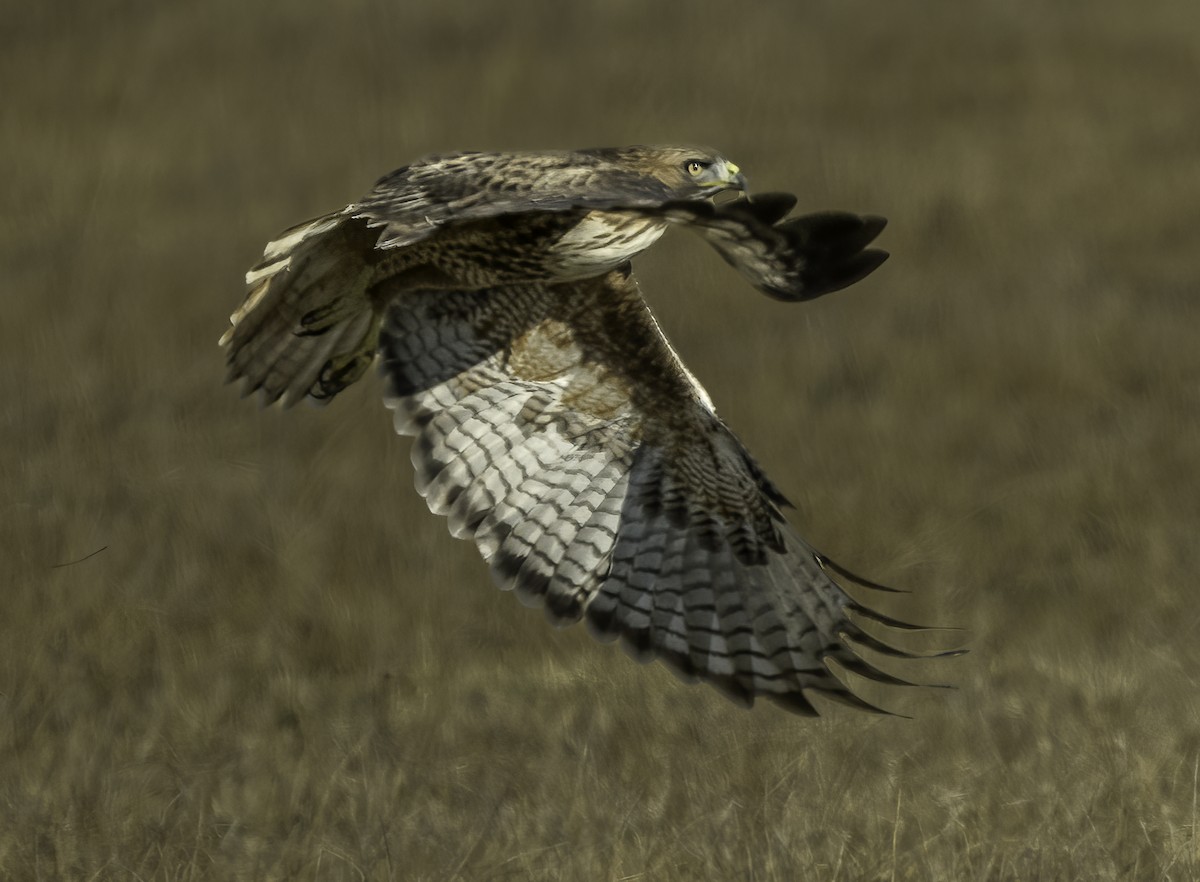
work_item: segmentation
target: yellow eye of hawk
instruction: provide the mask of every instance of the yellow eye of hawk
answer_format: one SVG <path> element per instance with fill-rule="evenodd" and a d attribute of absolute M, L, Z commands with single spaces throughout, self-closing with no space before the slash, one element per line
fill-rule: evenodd
<path fill-rule="evenodd" d="M 694 177 L 699 175 L 707 167 L 707 163 L 704 163 L 698 160 L 692 160 L 685 162 L 685 168 L 689 175 Z"/>

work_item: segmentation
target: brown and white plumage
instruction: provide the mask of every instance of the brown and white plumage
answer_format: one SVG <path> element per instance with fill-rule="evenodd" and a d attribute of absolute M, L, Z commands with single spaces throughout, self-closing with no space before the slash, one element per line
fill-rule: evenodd
<path fill-rule="evenodd" d="M 326 400 L 360 377 L 374 358 L 380 318 L 388 303 L 403 290 L 461 290 L 532 281 L 561 282 L 603 275 L 649 247 L 671 223 L 694 228 L 765 292 L 790 299 L 807 299 L 850 284 L 875 269 L 887 254 L 864 248 L 884 225 L 881 219 L 842 214 L 801 217 L 776 223 L 794 204 L 792 197 L 776 195 L 717 207 L 706 200 L 722 190 L 744 189 L 746 183 L 737 166 L 709 151 L 675 147 L 637 147 L 553 153 L 461 154 L 426 159 L 388 174 L 360 202 L 287 230 L 265 248 L 263 260 L 246 275 L 250 291 L 220 343 L 226 348 L 230 380 L 241 380 L 247 392 L 260 390 L 268 401 Z"/>
<path fill-rule="evenodd" d="M 416 436 L 412 454 L 419 490 L 455 536 L 474 540 L 498 583 L 561 624 L 584 619 L 599 639 L 619 638 L 638 659 L 661 658 L 684 677 L 704 679 L 745 705 L 764 695 L 797 712 L 814 713 L 806 691 L 867 707 L 829 665 L 889 684 L 901 682 L 864 661 L 851 647 L 856 643 L 893 656 L 908 656 L 861 630 L 848 611 L 894 633 L 908 626 L 867 610 L 834 580 L 837 569 L 793 531 L 781 514 L 786 501 L 716 414 L 706 392 L 679 361 L 642 299 L 627 260 L 672 223 L 695 229 L 760 289 L 785 300 L 807 299 L 846 286 L 879 266 L 886 254 L 864 249 L 884 225 L 879 219 L 832 213 L 785 219 L 795 199 L 778 194 L 715 205 L 703 196 L 744 183 L 733 165 L 704 153 L 714 184 L 689 182 L 688 150 L 640 148 L 567 154 L 470 154 L 419 163 L 386 177 L 364 201 L 283 234 L 248 277 L 252 291 L 225 338 L 232 373 L 273 400 L 334 395 L 363 365 L 331 377 L 328 365 L 378 346 L 397 432 Z"/>

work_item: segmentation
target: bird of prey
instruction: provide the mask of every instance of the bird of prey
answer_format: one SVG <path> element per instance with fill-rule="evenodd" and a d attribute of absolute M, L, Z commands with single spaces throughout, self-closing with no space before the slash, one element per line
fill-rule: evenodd
<path fill-rule="evenodd" d="M 888 254 L 868 247 L 884 226 L 883 218 L 830 211 L 788 218 L 796 197 L 775 193 L 716 202 L 723 191 L 747 191 L 739 167 L 708 149 L 642 146 L 545 153 L 462 153 L 429 157 L 387 174 L 361 201 L 283 232 L 246 277 L 250 291 L 222 339 L 231 378 L 269 402 L 328 401 L 379 357 L 397 432 L 416 437 L 412 450 L 417 487 L 433 512 L 447 517 L 452 535 L 474 540 L 498 584 L 561 625 L 586 620 L 594 637 L 621 642 L 638 660 L 661 659 L 686 680 L 703 679 L 746 707 L 760 695 L 798 713 L 815 714 L 806 692 L 877 710 L 853 691 L 844 672 L 887 683 L 904 682 L 867 662 L 858 649 L 910 658 L 886 638 L 911 626 L 880 614 L 849 595 L 837 580 L 853 579 L 870 591 L 883 587 L 856 578 L 809 545 L 784 520 L 787 501 L 717 414 L 710 397 L 677 356 L 640 294 L 629 262 L 675 224 L 694 230 L 759 289 L 778 299 L 801 302 L 844 288 L 878 268 Z"/>

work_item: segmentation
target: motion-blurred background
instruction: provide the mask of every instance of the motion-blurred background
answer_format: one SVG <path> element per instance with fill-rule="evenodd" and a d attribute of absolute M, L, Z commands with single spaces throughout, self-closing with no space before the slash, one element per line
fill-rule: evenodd
<path fill-rule="evenodd" d="M 7 3 L 0 28 L 0 262 L 0 876 L 16 879 L 1187 879 L 1200 877 L 1197 825 L 1200 521 L 1200 356 L 1196 344 L 1200 266 L 1200 6 L 1191 0 L 1059 2 L 818 0 L 802 3 L 296 2 L 114 3 Z M 590 640 L 582 628 L 557 632 L 492 585 L 473 548 L 450 538 L 412 490 L 407 441 L 393 436 L 373 378 L 322 410 L 264 411 L 226 386 L 218 338 L 243 294 L 242 274 L 280 229 L 355 199 L 382 173 L 430 151 L 594 146 L 662 142 L 711 144 L 744 167 L 755 189 L 798 192 L 801 211 L 835 208 L 887 215 L 890 262 L 864 283 L 807 306 L 764 299 L 695 238 L 674 233 L 635 265 L 662 325 L 726 418 L 797 507 L 792 520 L 814 544 L 857 572 L 914 590 L 931 619 L 969 628 L 971 655 L 920 671 L 958 688 L 883 697 L 912 720 L 833 709 L 812 721 L 764 705 L 749 712 Z"/>

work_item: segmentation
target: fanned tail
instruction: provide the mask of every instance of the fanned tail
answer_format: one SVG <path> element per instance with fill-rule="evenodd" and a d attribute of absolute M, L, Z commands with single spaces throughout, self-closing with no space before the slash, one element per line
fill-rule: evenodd
<path fill-rule="evenodd" d="M 219 340 L 227 352 L 228 382 L 242 380 L 244 395 L 261 390 L 265 404 L 280 400 L 288 407 L 305 397 L 325 402 L 360 377 L 374 358 L 380 321 L 367 295 L 372 270 L 369 258 L 377 233 L 343 211 L 319 217 L 291 228 L 267 245 L 262 261 L 248 272 L 245 279 L 250 289 L 245 301 L 231 316 L 232 327 Z"/>

